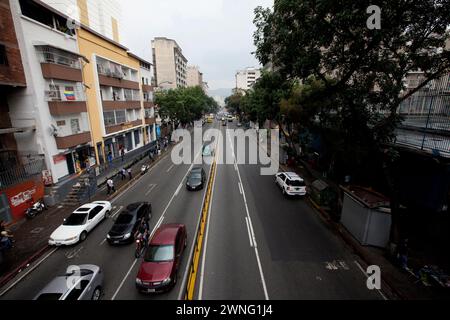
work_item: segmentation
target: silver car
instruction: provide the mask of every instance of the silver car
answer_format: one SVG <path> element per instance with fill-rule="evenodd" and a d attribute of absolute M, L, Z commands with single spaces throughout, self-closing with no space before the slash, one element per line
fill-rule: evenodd
<path fill-rule="evenodd" d="M 102 294 L 103 278 L 102 270 L 97 265 L 74 265 L 68 267 L 65 275 L 56 277 L 36 296 L 34 300 L 95 300 L 99 300 Z"/>

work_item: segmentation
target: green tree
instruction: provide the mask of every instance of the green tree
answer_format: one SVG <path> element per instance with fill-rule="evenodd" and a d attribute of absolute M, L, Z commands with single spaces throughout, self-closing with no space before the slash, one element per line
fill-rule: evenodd
<path fill-rule="evenodd" d="M 170 119 L 176 126 L 180 125 L 186 125 L 200 119 L 204 114 L 213 112 L 219 108 L 215 100 L 205 94 L 203 90 L 198 85 L 197 87 L 179 88 L 157 92 L 155 96 L 155 102 L 159 107 L 160 116 L 165 119 Z"/>
<path fill-rule="evenodd" d="M 322 130 L 331 138 L 330 149 L 334 152 L 340 166 L 355 176 L 365 173 L 368 180 L 381 175 L 386 177 L 386 185 L 390 190 L 393 213 L 393 221 L 398 206 L 395 186 L 390 178 L 389 167 L 395 153 L 385 146 L 393 140 L 395 128 L 402 119 L 397 112 L 398 104 L 434 79 L 450 72 L 450 52 L 444 48 L 449 38 L 448 27 L 450 23 L 450 3 L 444 0 L 403 0 L 397 1 L 383 0 L 375 2 L 381 9 L 381 30 L 367 28 L 367 20 L 370 15 L 366 11 L 373 1 L 333 0 L 276 0 L 273 9 L 256 8 L 254 22 L 257 28 L 254 37 L 256 56 L 263 65 L 270 63 L 283 79 L 305 81 L 312 76 L 322 82 L 324 87 L 318 90 L 321 94 L 315 97 L 317 104 L 328 106 L 321 121 Z M 405 93 L 403 81 L 408 73 L 417 70 L 424 71 L 424 81 L 416 88 Z M 298 110 L 292 106 L 299 105 L 295 99 L 285 103 L 285 111 L 291 116 L 299 116 L 298 121 L 304 121 L 299 115 L 307 109 Z M 327 102 L 332 98 L 332 105 Z"/>

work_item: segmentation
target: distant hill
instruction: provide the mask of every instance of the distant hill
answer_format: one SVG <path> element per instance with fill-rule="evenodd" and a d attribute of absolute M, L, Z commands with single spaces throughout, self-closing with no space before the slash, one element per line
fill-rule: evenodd
<path fill-rule="evenodd" d="M 219 96 L 225 98 L 231 95 L 232 93 L 232 89 L 230 88 L 219 88 L 221 89 L 217 89 L 211 90 L 213 89 L 208 90 L 209 95 L 212 96 Z"/>

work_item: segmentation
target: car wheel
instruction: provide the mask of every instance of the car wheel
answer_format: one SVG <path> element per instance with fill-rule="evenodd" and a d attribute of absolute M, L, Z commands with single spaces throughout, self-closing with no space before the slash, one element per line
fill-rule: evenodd
<path fill-rule="evenodd" d="M 87 232 L 85 231 L 83 231 L 80 235 L 79 239 L 81 243 L 82 242 L 87 238 Z"/>
<path fill-rule="evenodd" d="M 101 289 L 102 288 L 98 287 L 94 290 L 92 297 L 92 301 L 93 300 L 95 301 L 100 300 L 101 294 Z"/>

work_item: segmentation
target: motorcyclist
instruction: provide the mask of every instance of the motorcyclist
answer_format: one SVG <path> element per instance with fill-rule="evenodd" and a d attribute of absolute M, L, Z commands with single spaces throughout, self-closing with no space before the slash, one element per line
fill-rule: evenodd
<path fill-rule="evenodd" d="M 149 227 L 147 219 L 142 219 L 141 223 L 140 224 L 136 233 L 136 239 L 142 239 L 142 240 L 146 245 L 149 239 Z"/>

